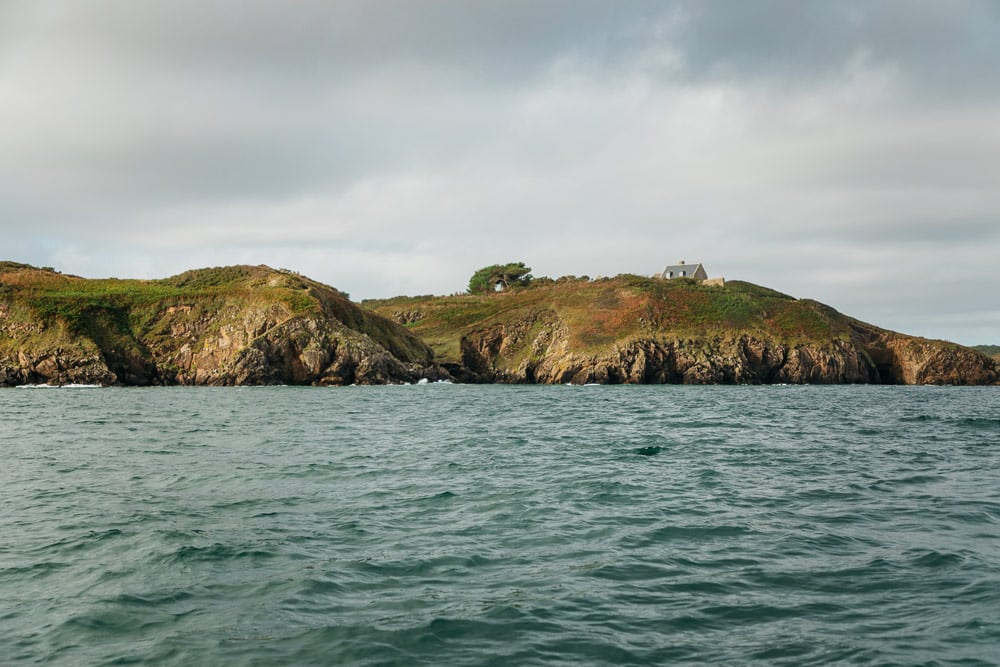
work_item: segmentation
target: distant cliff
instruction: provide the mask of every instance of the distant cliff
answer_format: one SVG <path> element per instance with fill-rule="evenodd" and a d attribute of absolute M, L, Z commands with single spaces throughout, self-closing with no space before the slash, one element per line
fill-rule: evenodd
<path fill-rule="evenodd" d="M 32 383 L 130 385 L 192 384 L 211 385 L 262 384 L 367 384 L 449 378 L 448 373 L 434 363 L 431 350 L 405 328 L 356 306 L 337 290 L 296 274 L 260 266 L 238 266 L 190 271 L 164 280 L 90 280 L 4 261 L 0 265 L 0 386 Z"/>
<path fill-rule="evenodd" d="M 984 385 L 1000 383 L 997 361 L 977 351 L 948 342 L 923 339 L 892 332 L 855 320 L 815 301 L 796 299 L 769 289 L 738 281 L 712 287 L 689 279 L 668 280 L 621 276 L 593 281 L 569 279 L 512 292 L 472 296 L 398 298 L 365 302 L 363 306 L 407 326 L 435 350 L 437 360 L 466 381 L 524 383 L 844 383 Z"/>
<path fill-rule="evenodd" d="M 1000 384 L 997 360 L 967 347 L 887 331 L 851 318 L 817 302 L 797 299 L 741 281 L 712 287 L 689 279 L 665 280 L 626 276 L 595 281 L 567 279 L 502 293 L 440 297 L 406 297 L 355 304 L 337 290 L 294 273 L 261 266 L 236 266 L 195 270 L 162 280 L 90 280 L 19 264 L 0 262 L 0 386 L 37 383 L 126 385 L 375 384 L 433 379 L 513 383 L 813 383 Z"/>

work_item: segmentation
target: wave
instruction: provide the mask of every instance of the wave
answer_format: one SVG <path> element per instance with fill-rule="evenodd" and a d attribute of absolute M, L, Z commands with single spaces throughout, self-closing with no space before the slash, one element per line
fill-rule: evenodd
<path fill-rule="evenodd" d="M 28 389 L 39 388 L 37 389 L 52 388 L 64 388 L 71 389 L 94 388 L 104 388 L 104 386 L 99 384 L 69 383 L 65 384 L 29 384 L 17 385 L 16 388 Z"/>

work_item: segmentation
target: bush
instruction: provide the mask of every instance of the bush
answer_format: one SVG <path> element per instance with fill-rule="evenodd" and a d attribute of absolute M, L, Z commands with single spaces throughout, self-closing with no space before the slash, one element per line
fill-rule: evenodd
<path fill-rule="evenodd" d="M 531 269 L 522 262 L 516 262 L 503 265 L 493 265 L 482 268 L 475 272 L 469 281 L 468 292 L 474 294 L 481 294 L 493 291 L 498 291 L 498 285 L 502 290 L 517 286 L 526 286 L 532 281 Z"/>

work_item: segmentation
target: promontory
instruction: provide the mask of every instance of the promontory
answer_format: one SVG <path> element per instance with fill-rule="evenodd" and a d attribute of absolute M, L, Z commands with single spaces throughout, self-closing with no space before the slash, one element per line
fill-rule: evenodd
<path fill-rule="evenodd" d="M 515 383 L 673 383 L 708 384 L 832 383 L 994 385 L 1000 383 L 997 360 L 969 347 L 888 331 L 846 316 L 823 304 L 740 281 L 714 285 L 687 278 L 667 280 L 625 274 L 614 278 L 541 280 L 504 292 L 384 299 L 356 304 L 336 289 L 290 271 L 260 266 L 236 266 L 194 270 L 161 280 L 87 279 L 11 262 L 0 262 L 0 385 L 80 383 L 110 385 L 376 384 L 438 380 Z"/>

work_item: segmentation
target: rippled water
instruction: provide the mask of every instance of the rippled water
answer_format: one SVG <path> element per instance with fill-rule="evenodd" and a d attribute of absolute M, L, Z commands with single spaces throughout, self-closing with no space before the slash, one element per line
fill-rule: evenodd
<path fill-rule="evenodd" d="M 15 389 L 0 391 L 0 664 L 287 665 L 592 665 L 710 663 L 747 664 L 1000 664 L 1000 390 L 992 388 L 866 387 L 538 387 L 432 385 L 399 387 L 305 388 Z"/>

